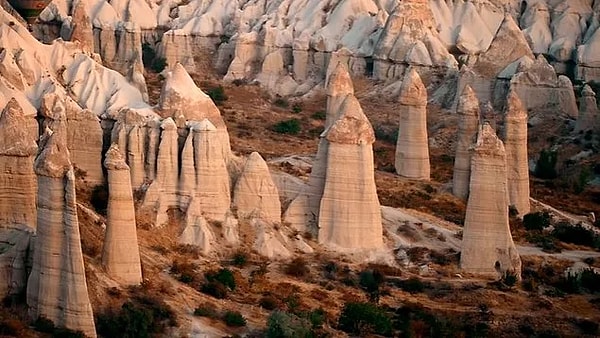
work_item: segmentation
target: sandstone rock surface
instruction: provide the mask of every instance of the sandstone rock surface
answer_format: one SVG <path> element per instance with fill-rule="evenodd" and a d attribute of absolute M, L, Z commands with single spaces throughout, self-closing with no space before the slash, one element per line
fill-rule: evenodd
<path fill-rule="evenodd" d="M 576 122 L 575 131 L 576 132 L 588 130 L 597 130 L 600 126 L 600 111 L 598 108 L 595 93 L 589 85 L 585 85 L 582 91 L 582 96 L 580 100 L 579 114 Z"/>
<path fill-rule="evenodd" d="M 342 104 L 336 120 L 324 134 L 329 144 L 324 189 L 321 201 L 318 221 L 319 229 L 318 237 L 320 243 L 330 246 L 345 249 L 377 249 L 383 245 L 381 215 L 374 178 L 374 170 L 372 145 L 375 140 L 373 128 L 363 112 L 357 99 L 352 95 L 348 95 Z"/>
<path fill-rule="evenodd" d="M 427 91 L 418 74 L 413 67 L 407 74 L 403 80 L 398 101 L 400 105 L 398 138 L 396 146 L 395 159 L 395 168 L 398 175 L 414 179 L 429 180 L 430 176 L 429 150 L 427 128 Z"/>
<path fill-rule="evenodd" d="M 514 90 L 511 90 L 508 95 L 504 119 L 505 119 L 504 130 L 504 142 L 506 154 L 507 170 L 507 187 L 509 195 L 509 205 L 516 207 L 519 215 L 522 216 L 529 213 L 530 209 L 529 192 L 529 164 L 527 140 L 527 127 L 528 116 L 519 97 Z"/>
<path fill-rule="evenodd" d="M 469 186 L 471 171 L 471 156 L 469 152 L 471 145 L 475 142 L 480 121 L 480 113 L 479 102 L 473 90 L 467 85 L 460 95 L 458 103 L 457 112 L 459 117 L 458 124 L 458 137 L 456 145 L 455 159 L 453 173 L 453 194 L 461 199 L 466 200 L 469 194 Z"/>
<path fill-rule="evenodd" d="M 106 154 L 104 164 L 108 172 L 108 190 L 107 223 L 102 256 L 102 264 L 110 276 L 126 285 L 136 285 L 141 283 L 142 277 L 140 258 L 138 244 L 134 204 L 129 169 L 117 145 L 113 144 Z"/>
<path fill-rule="evenodd" d="M 495 131 L 486 123 L 481 128 L 478 134 L 477 142 L 472 148 L 470 189 L 464 226 L 460 265 L 463 270 L 472 273 L 500 277 L 508 272 L 517 275 L 520 279 L 521 261 L 511 236 L 508 220 L 508 202 L 506 153 L 503 143 L 496 135 Z"/>
<path fill-rule="evenodd" d="M 43 149 L 35 160 L 35 170 L 38 177 L 38 193 L 37 202 L 38 216 L 37 237 L 33 257 L 33 265 L 27 288 L 27 303 L 31 318 L 36 319 L 42 316 L 52 321 L 57 326 L 81 331 L 88 336 L 96 337 L 94 321 L 86 281 L 77 214 L 75 190 L 75 179 L 64 137 L 59 134 L 66 133 L 57 129 L 54 134 L 48 135 Z"/>

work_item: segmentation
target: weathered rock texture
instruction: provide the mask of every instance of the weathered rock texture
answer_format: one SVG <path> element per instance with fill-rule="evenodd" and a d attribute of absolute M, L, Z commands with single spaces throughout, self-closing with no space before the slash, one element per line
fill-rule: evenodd
<path fill-rule="evenodd" d="M 22 225 L 21 228 L 0 229 L 0 240 L 2 252 L 0 254 L 0 297 L 4 298 L 8 296 L 15 297 L 22 295 L 26 287 L 28 268 L 29 249 L 31 241 L 30 240 L 33 235 L 33 229 Z"/>
<path fill-rule="evenodd" d="M 319 227 L 318 239 L 320 243 L 344 249 L 374 249 L 379 248 L 383 245 L 381 215 L 375 184 L 372 145 L 375 140 L 373 128 L 364 114 L 357 99 L 352 95 L 348 95 L 342 104 L 336 120 L 324 134 L 329 144 L 327 155 L 327 165 L 323 195 L 321 200 L 318 223 Z"/>
<path fill-rule="evenodd" d="M 600 127 L 600 112 L 598 108 L 595 93 L 589 85 L 585 85 L 582 91 L 582 96 L 580 100 L 579 115 L 576 123 L 575 130 L 576 132 L 590 130 L 598 130 Z"/>
<path fill-rule="evenodd" d="M 414 67 L 407 74 L 402 83 L 399 100 L 399 128 L 395 156 L 395 168 L 398 175 L 414 179 L 429 180 L 430 176 L 429 150 L 427 128 L 427 91 Z"/>
<path fill-rule="evenodd" d="M 178 241 L 184 244 L 197 245 L 205 255 L 211 251 L 215 237 L 206 219 L 202 215 L 201 208 L 198 202 L 200 200 L 194 197 L 193 197 L 187 210 L 185 227 Z"/>
<path fill-rule="evenodd" d="M 507 271 L 520 277 L 521 261 L 511 236 L 508 219 L 508 201 L 506 155 L 503 143 L 496 135 L 494 130 L 486 123 L 481 128 L 478 135 L 477 142 L 472 148 L 470 189 L 464 226 L 462 247 L 460 264 L 462 269 L 471 273 L 494 276 L 503 276 Z"/>
<path fill-rule="evenodd" d="M 92 338 L 96 336 L 92 310 L 88 295 L 78 222 L 75 189 L 75 179 L 66 144 L 63 130 L 55 130 L 53 135 L 47 135 L 44 148 L 35 161 L 35 170 L 38 177 L 38 194 L 37 203 L 38 215 L 37 236 L 33 259 L 33 265 L 27 288 L 27 300 L 30 316 L 34 319 L 44 317 L 52 321 L 57 326 L 81 331 Z"/>
<path fill-rule="evenodd" d="M 462 199 L 466 200 L 469 194 L 469 186 L 471 171 L 471 157 L 469 149 L 476 139 L 480 119 L 479 114 L 479 102 L 474 92 L 468 84 L 460 95 L 457 109 L 457 113 L 459 117 L 458 126 L 458 137 L 457 141 L 453 174 L 453 194 Z"/>
<path fill-rule="evenodd" d="M 37 152 L 37 145 L 31 135 L 26 128 L 26 119 L 21 108 L 15 99 L 11 99 L 1 113 L 0 118 L 0 228 L 18 225 L 25 225 L 35 229 L 37 220 L 36 214 L 35 199 L 37 191 L 37 182 L 33 167 L 34 158 Z"/>
<path fill-rule="evenodd" d="M 324 135 L 321 135 L 316 156 L 314 160 L 306 191 L 308 198 L 307 203 L 303 202 L 294 203 L 291 207 L 299 209 L 297 210 L 290 209 L 290 214 L 303 215 L 307 215 L 306 220 L 314 222 L 318 218 L 321 200 L 325 184 L 325 180 L 329 142 Z M 353 83 L 347 68 L 344 63 L 337 63 L 333 71 L 329 76 L 327 84 L 327 103 L 325 129 L 327 130 L 335 121 L 341 105 L 344 101 L 346 96 L 354 93 Z M 308 213 L 302 209 L 305 203 L 308 205 Z"/>
<path fill-rule="evenodd" d="M 206 218 L 221 221 L 225 220 L 226 215 L 229 210 L 231 201 L 229 174 L 227 170 L 226 160 L 223 155 L 222 148 L 223 150 L 222 140 L 217 129 L 207 118 L 199 122 L 192 125 L 189 138 L 192 137 L 193 143 L 193 160 L 195 164 L 195 193 L 194 198 L 197 199 L 198 207 Z"/>
<path fill-rule="evenodd" d="M 113 144 L 106 154 L 104 164 L 108 172 L 108 187 L 109 193 L 107 211 L 107 224 L 102 257 L 102 264 L 110 276 L 127 285 L 136 285 L 141 283 L 142 277 L 140 258 L 138 245 L 135 214 L 129 169 L 117 145 Z"/>
<path fill-rule="evenodd" d="M 239 218 L 258 218 L 268 222 L 277 223 L 281 223 L 281 205 L 277 188 L 271 177 L 268 166 L 259 153 L 253 152 L 248 158 L 241 174 L 236 184 L 233 195 L 233 206 L 237 208 L 237 214 Z"/>
<path fill-rule="evenodd" d="M 94 40 L 92 23 L 89 16 L 87 14 L 88 9 L 86 7 L 87 2 L 83 1 L 78 1 L 73 10 L 72 19 L 72 26 L 70 37 L 70 41 L 79 41 L 81 49 L 85 52 L 90 53 L 94 52 Z"/>
<path fill-rule="evenodd" d="M 524 215 L 530 212 L 529 189 L 529 166 L 527 140 L 527 121 L 528 117 L 519 97 L 515 91 L 511 90 L 508 95 L 505 113 L 504 136 L 504 142 L 506 154 L 507 170 L 507 185 L 509 196 L 509 205 L 515 206 L 520 216 Z"/>

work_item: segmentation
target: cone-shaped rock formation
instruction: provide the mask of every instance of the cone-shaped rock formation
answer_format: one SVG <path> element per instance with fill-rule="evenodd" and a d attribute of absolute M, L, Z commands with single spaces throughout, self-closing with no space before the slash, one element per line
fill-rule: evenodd
<path fill-rule="evenodd" d="M 599 129 L 600 125 L 600 112 L 598 108 L 595 93 L 589 85 L 585 85 L 582 92 L 582 96 L 580 102 L 579 113 L 576 124 L 575 131 L 577 132 L 587 130 L 595 130 Z"/>
<path fill-rule="evenodd" d="M 110 276 L 127 285 L 136 285 L 141 283 L 142 279 L 141 267 L 137 236 L 135 214 L 129 169 L 117 145 L 113 144 L 106 154 L 104 164 L 108 172 L 108 187 L 109 191 L 107 213 L 107 224 L 102 257 L 102 264 Z"/>
<path fill-rule="evenodd" d="M 520 277 L 521 261 L 511 236 L 508 217 L 508 202 L 506 152 L 502 142 L 496 135 L 495 131 L 486 123 L 481 128 L 478 135 L 477 142 L 472 148 L 470 188 L 463 233 L 461 257 L 461 268 L 468 272 L 493 276 L 501 276 L 508 272 L 515 274 Z"/>
<path fill-rule="evenodd" d="M 460 96 L 458 103 L 457 112 L 459 117 L 458 128 L 459 126 L 453 174 L 453 194 L 461 199 L 466 200 L 469 193 L 469 188 L 471 165 L 471 156 L 469 152 L 469 148 L 475 141 L 480 120 L 479 113 L 480 113 L 479 102 L 474 91 L 467 84 Z"/>
<path fill-rule="evenodd" d="M 253 152 L 248 158 L 244 168 L 236 184 L 233 195 L 233 204 L 237 209 L 237 214 L 239 218 L 259 218 L 269 222 L 278 223 L 281 221 L 281 205 L 277 188 L 271 177 L 268 166 L 259 153 Z"/>
<path fill-rule="evenodd" d="M 47 135 L 44 148 L 35 161 L 35 171 L 38 177 L 38 191 L 37 206 L 38 212 L 37 237 L 34 253 L 32 270 L 28 280 L 27 299 L 30 315 L 34 319 L 44 317 L 50 320 L 57 326 L 81 331 L 92 338 L 96 336 L 91 304 L 88 295 L 77 213 L 75 190 L 75 179 L 66 144 L 66 137 L 61 136 L 65 131 L 56 130 L 55 134 Z"/>
<path fill-rule="evenodd" d="M 35 198 L 37 191 L 37 182 L 33 167 L 34 158 L 37 151 L 37 145 L 27 129 L 23 111 L 15 99 L 11 99 L 0 114 L 0 173 L 0 227 L 4 227 L 19 224 L 35 228 L 36 224 L 36 215 Z"/>
<path fill-rule="evenodd" d="M 399 100 L 400 105 L 399 128 L 395 157 L 395 168 L 397 173 L 401 176 L 415 179 L 430 180 L 430 170 L 426 112 L 427 100 L 427 91 L 415 69 L 412 67 L 405 77 L 402 83 Z"/>
<path fill-rule="evenodd" d="M 336 120 L 324 134 L 329 144 L 324 190 L 320 205 L 319 220 L 319 242 L 328 245 L 344 249 L 370 249 L 379 248 L 383 245 L 381 215 L 375 183 L 372 145 L 375 140 L 373 128 L 363 112 L 357 99 L 352 95 L 348 95 L 342 104 Z"/>
<path fill-rule="evenodd" d="M 519 97 L 514 90 L 510 90 L 507 100 L 505 115 L 504 136 L 504 141 L 507 163 L 507 185 L 509 196 L 509 205 L 515 206 L 520 216 L 524 215 L 530 212 L 529 189 L 529 169 L 527 139 L 527 113 L 523 106 Z"/>

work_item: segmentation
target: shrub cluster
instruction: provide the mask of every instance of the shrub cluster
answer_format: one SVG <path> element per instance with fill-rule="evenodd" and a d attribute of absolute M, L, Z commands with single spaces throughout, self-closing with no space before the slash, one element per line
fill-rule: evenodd
<path fill-rule="evenodd" d="M 386 311 L 379 307 L 371 303 L 359 302 L 351 302 L 345 304 L 340 315 L 338 322 L 339 329 L 343 330 L 345 332 L 362 336 L 365 336 L 373 333 L 388 336 L 392 334 L 392 323 L 390 318 Z"/>
<path fill-rule="evenodd" d="M 295 119 L 291 119 L 287 120 L 281 121 L 275 124 L 272 128 L 273 131 L 281 134 L 286 134 L 295 135 L 299 134 L 301 130 L 301 126 L 299 120 Z"/>
<path fill-rule="evenodd" d="M 200 291 L 204 293 L 212 296 L 219 299 L 222 299 L 226 297 L 229 291 L 234 291 L 236 287 L 235 279 L 233 273 L 228 268 L 223 268 L 217 271 L 210 271 L 205 274 L 206 282 L 201 286 Z"/>

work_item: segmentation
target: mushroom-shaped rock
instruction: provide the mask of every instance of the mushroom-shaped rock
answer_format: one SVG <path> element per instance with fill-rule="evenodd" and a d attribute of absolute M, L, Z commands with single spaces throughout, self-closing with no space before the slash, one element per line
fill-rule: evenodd
<path fill-rule="evenodd" d="M 469 188 L 471 165 L 471 156 L 469 151 L 470 146 L 475 142 L 480 121 L 479 112 L 480 114 L 479 102 L 474 92 L 469 85 L 466 85 L 458 101 L 457 113 L 459 117 L 458 126 L 458 137 L 456 145 L 455 159 L 453 173 L 453 194 L 461 199 L 466 200 L 469 193 Z"/>
<path fill-rule="evenodd" d="M 346 65 L 342 62 L 338 62 L 333 70 L 328 77 L 326 86 L 327 96 L 326 118 L 325 129 L 327 129 L 334 121 L 341 105 L 347 95 L 354 94 L 354 90 L 353 83 Z"/>
<path fill-rule="evenodd" d="M 37 146 L 26 126 L 26 119 L 22 109 L 15 99 L 11 99 L 0 114 L 0 169 L 2 173 L 0 177 L 0 228 L 19 224 L 28 226 L 32 228 L 36 228 L 36 214 L 35 199 L 37 192 L 37 182 L 33 167 L 34 158 L 37 151 Z"/>
<path fill-rule="evenodd" d="M 96 336 L 92 310 L 88 295 L 77 213 L 75 190 L 75 179 L 66 144 L 59 131 L 46 137 L 45 146 L 35 161 L 35 171 L 38 177 L 37 220 L 37 238 L 33 256 L 32 270 L 29 277 L 27 289 L 27 303 L 30 315 L 34 320 L 41 317 L 49 319 L 57 326 L 79 331 L 90 337 Z"/>
<path fill-rule="evenodd" d="M 136 285 L 141 283 L 142 275 L 137 235 L 134 205 L 129 169 L 119 149 L 117 144 L 113 144 L 105 155 L 104 165 L 108 172 L 108 189 L 107 224 L 102 257 L 102 264 L 110 276 L 127 285 Z"/>
<path fill-rule="evenodd" d="M 237 209 L 238 218 L 259 218 L 272 223 L 280 223 L 281 219 L 281 206 L 277 187 L 273 181 L 266 162 L 257 152 L 252 152 L 248 158 L 241 174 L 236 184 L 233 195 L 233 204 Z"/>
<path fill-rule="evenodd" d="M 372 145 L 375 140 L 373 128 L 363 112 L 357 99 L 352 95 L 348 95 L 342 104 L 337 118 L 327 132 L 325 136 L 329 144 L 324 189 L 321 201 L 318 221 L 319 229 L 318 237 L 320 243 L 344 250 L 357 249 L 377 249 L 383 245 L 381 215 L 375 183 Z"/>
<path fill-rule="evenodd" d="M 596 97 L 594 92 L 590 86 L 586 84 L 582 91 L 582 96 L 580 102 L 579 113 L 576 124 L 575 129 L 576 132 L 587 130 L 597 130 L 600 126 L 600 112 L 597 105 Z"/>
<path fill-rule="evenodd" d="M 477 142 L 472 149 L 470 188 L 463 233 L 462 247 L 460 264 L 462 269 L 467 272 L 498 277 L 508 272 L 520 278 L 521 261 L 512 239 L 509 227 L 506 155 L 503 143 L 496 135 L 495 131 L 487 123 L 482 126 L 478 134 Z"/>
<path fill-rule="evenodd" d="M 527 140 L 527 126 L 528 116 L 518 95 L 514 90 L 510 90 L 508 95 L 505 113 L 504 136 L 504 141 L 507 163 L 507 185 L 509 196 L 509 204 L 515 207 L 521 216 L 530 212 L 530 205 L 529 198 L 530 194 L 529 187 L 529 166 Z"/>
<path fill-rule="evenodd" d="M 395 160 L 395 168 L 397 173 L 401 176 L 415 179 L 430 180 L 429 150 L 428 146 L 427 123 L 426 113 L 427 95 L 426 89 L 422 82 L 418 73 L 412 68 L 406 75 L 402 83 L 399 100 L 400 105 L 398 138 L 396 147 Z"/>

